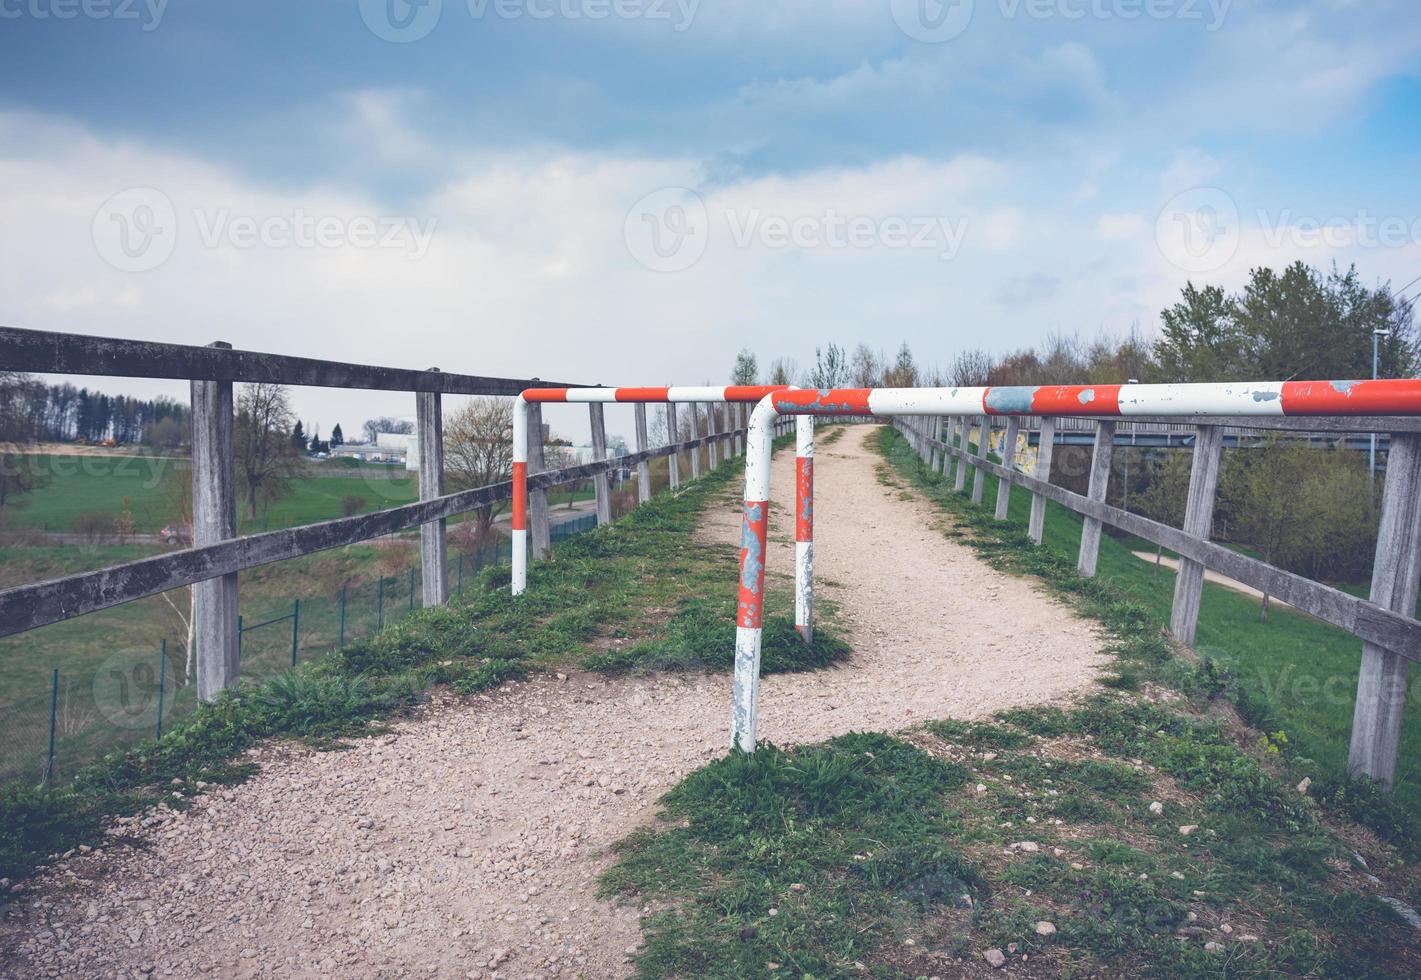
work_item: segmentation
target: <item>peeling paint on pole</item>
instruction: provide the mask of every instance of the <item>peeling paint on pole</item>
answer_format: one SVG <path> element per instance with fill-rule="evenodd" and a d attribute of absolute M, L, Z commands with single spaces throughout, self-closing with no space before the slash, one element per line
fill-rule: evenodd
<path fill-rule="evenodd" d="M 813 528 L 814 493 L 814 417 L 810 415 L 798 415 L 795 420 L 796 430 L 796 491 L 795 514 L 796 565 L 795 588 L 795 625 L 804 642 L 813 642 Z"/>

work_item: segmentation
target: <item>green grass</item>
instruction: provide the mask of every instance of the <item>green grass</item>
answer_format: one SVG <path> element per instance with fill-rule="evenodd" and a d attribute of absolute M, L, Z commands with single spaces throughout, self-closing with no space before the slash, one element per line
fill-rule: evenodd
<path fill-rule="evenodd" d="M 1421 854 L 1421 823 L 1405 815 L 1421 813 L 1421 686 L 1413 684 L 1407 694 L 1394 794 L 1391 802 L 1364 786 L 1348 785 L 1345 775 L 1361 643 L 1348 633 L 1293 610 L 1274 605 L 1267 622 L 1260 620 L 1260 600 L 1215 583 L 1205 583 L 1195 646 L 1200 661 L 1196 668 L 1174 660 L 1159 633 L 1168 623 L 1176 575 L 1132 555 L 1139 540 L 1102 536 L 1096 578 L 1082 581 L 1074 572 L 1082 519 L 1066 509 L 1048 501 L 1043 548 L 1032 547 L 1024 532 L 1031 496 L 1015 487 L 1006 522 L 992 519 L 997 479 L 987 476 L 982 508 L 975 508 L 937 474 L 929 473 L 900 436 L 884 429 L 882 446 L 896 473 L 951 512 L 970 532 L 970 541 L 990 562 L 1035 575 L 1133 637 L 1114 681 L 1125 688 L 1153 678 L 1229 699 L 1247 722 L 1264 732 L 1284 732 L 1287 744 L 1278 747 L 1298 779 L 1310 777 L 1318 797 L 1331 800 L 1411 852 Z"/>
<path fill-rule="evenodd" d="M 1390 819 L 1399 851 L 1373 841 L 1320 800 L 1293 788 L 1292 734 L 1257 738 L 1211 710 L 1238 683 L 1225 664 L 1181 661 L 1163 638 L 1154 608 L 1108 576 L 1080 580 L 1067 550 L 1025 548 L 1020 523 L 996 522 L 946 493 L 893 430 L 883 430 L 881 482 L 902 487 L 907 480 L 954 512 L 968 542 L 995 564 L 1039 576 L 1083 613 L 1100 620 L 1116 660 L 1111 691 L 1073 708 L 1015 708 L 986 723 L 942 719 L 900 736 L 852 735 L 788 751 L 766 745 L 752 756 L 737 753 L 695 772 L 667 795 L 658 823 L 621 843 L 618 862 L 602 879 L 603 892 L 654 910 L 642 921 L 646 944 L 636 960 L 639 976 L 925 977 L 985 972 L 984 951 L 1000 950 L 1031 976 L 1415 976 L 1421 969 L 1421 952 L 1410 928 L 1377 899 L 1378 892 L 1414 900 L 1421 892 L 1415 867 L 1405 860 L 1412 821 L 1362 788 L 1352 814 Z M 1054 543 L 1080 525 L 1058 510 L 1047 522 Z M 1352 855 L 1359 848 L 1382 879 L 1376 892 Z"/>
<path fill-rule="evenodd" d="M 303 623 L 315 623 L 311 640 L 326 639 L 326 652 L 288 671 L 289 623 L 263 628 L 274 633 L 273 652 L 263 654 L 254 633 L 243 640 L 244 684 L 209 705 L 191 705 L 157 742 L 150 737 L 152 719 L 144 715 L 130 740 L 49 790 L 36 789 L 34 776 L 0 791 L 0 877 L 21 877 L 52 854 L 98 840 L 105 815 L 132 812 L 176 792 L 185 797 L 198 784 L 238 780 L 248 772 L 231 759 L 260 739 L 283 735 L 325 742 L 381 730 L 382 720 L 419 702 L 429 684 L 447 684 L 458 693 L 474 693 L 514 681 L 539 668 L 590 663 L 610 671 L 665 669 L 725 669 L 733 646 L 733 596 L 738 556 L 733 548 L 706 546 L 692 539 L 697 518 L 709 506 L 732 506 L 736 467 L 727 465 L 673 493 L 663 493 L 607 527 L 558 542 L 553 557 L 530 565 L 528 590 L 520 597 L 509 596 L 507 566 L 488 567 L 445 607 L 408 611 L 402 575 L 388 593 L 386 629 L 353 638 L 337 651 L 327 611 L 303 601 Z M 309 582 L 336 581 L 351 571 L 347 562 L 377 562 L 379 548 L 356 557 L 346 549 L 255 570 L 243 580 L 243 610 L 251 620 L 287 611 L 294 574 Z M 786 630 L 766 631 L 766 669 L 805 669 L 830 663 L 847 652 L 826 621 L 810 647 Z M 67 641 L 101 663 L 114 642 L 113 621 L 103 631 L 81 620 L 65 624 Z M 115 610 L 135 630 L 158 610 L 133 603 Z M 598 658 L 624 646 L 620 662 L 599 664 Z M 24 663 L 17 649 L 0 664 Z M 271 669 L 265 676 L 254 668 L 265 661 Z M 43 711 L 48 712 L 48 687 L 43 686 Z"/>
<path fill-rule="evenodd" d="M 22 464 L 45 476 L 43 487 L 6 505 L 3 526 L 10 530 L 44 530 L 69 533 L 80 514 L 98 513 L 117 519 L 127 500 L 136 533 L 155 533 L 179 517 L 173 502 L 180 469 L 187 469 L 188 460 L 163 457 L 77 456 L 39 454 L 22 458 Z M 253 519 L 239 503 L 239 531 L 248 533 L 285 528 L 343 517 L 346 497 L 362 499 L 361 513 L 408 504 L 418 499 L 417 475 L 399 468 L 334 466 L 326 463 L 309 465 L 291 484 L 291 492 Z M 550 492 L 550 503 L 555 506 L 592 498 L 593 490 L 589 486 Z"/>

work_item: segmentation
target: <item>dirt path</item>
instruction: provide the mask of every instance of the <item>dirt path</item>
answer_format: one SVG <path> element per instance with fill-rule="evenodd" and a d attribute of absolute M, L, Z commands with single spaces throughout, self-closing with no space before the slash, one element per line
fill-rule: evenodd
<path fill-rule="evenodd" d="M 185 814 L 164 813 L 121 829 L 142 838 L 144 850 L 75 856 L 46 875 L 39 887 L 7 909 L 0 931 L 0 971 L 15 976 L 109 976 L 614 977 L 628 973 L 627 953 L 639 943 L 638 912 L 596 900 L 594 878 L 610 862 L 608 847 L 651 816 L 656 798 L 690 770 L 723 753 L 728 741 L 729 677 L 661 677 L 615 681 L 576 675 L 536 680 L 475 699 L 444 698 L 389 736 L 355 742 L 347 751 L 320 753 L 285 745 L 261 751 L 262 773 L 244 785 L 204 797 Z M 1062 697 L 1088 684 L 1103 658 L 1092 628 L 1024 581 L 995 572 L 932 527 L 938 512 L 875 477 L 879 457 L 862 442 L 873 430 L 855 427 L 819 454 L 816 518 L 822 592 L 842 605 L 840 620 L 857 655 L 845 667 L 810 675 L 767 677 L 762 687 L 761 736 L 782 743 L 820 739 L 854 729 L 894 730 L 929 718 L 982 716 L 1002 707 Z M 701 532 L 714 540 L 738 539 L 738 513 L 729 498 L 708 515 Z M 792 548 L 784 527 L 772 524 L 771 573 L 790 572 Z M 775 500 L 792 497 L 791 457 L 781 453 L 774 470 Z"/>

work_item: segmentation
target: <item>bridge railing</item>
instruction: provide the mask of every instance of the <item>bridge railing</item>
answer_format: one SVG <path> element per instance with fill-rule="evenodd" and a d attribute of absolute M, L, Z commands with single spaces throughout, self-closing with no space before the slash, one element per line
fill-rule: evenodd
<path fill-rule="evenodd" d="M 206 701 L 240 679 L 237 576 L 243 570 L 420 527 L 424 606 L 440 605 L 448 598 L 445 528 L 448 518 L 512 499 L 512 481 L 451 493 L 444 491 L 442 395 L 514 396 L 531 387 L 569 387 L 568 383 L 390 368 L 237 350 L 222 342 L 203 347 L 126 340 L 0 327 L 0 369 L 17 372 L 190 381 L 192 413 L 193 547 L 55 579 L 0 590 L 0 636 L 9 636 L 188 585 L 196 587 L 195 633 L 198 696 Z M 236 534 L 237 487 L 233 385 L 240 382 L 412 392 L 416 397 L 417 436 L 420 501 L 360 515 L 245 536 Z M 527 480 L 535 492 L 592 479 L 596 489 L 598 523 L 611 521 L 609 474 L 627 467 L 640 467 L 643 501 L 650 496 L 648 461 L 691 453 L 693 475 L 699 475 L 700 447 L 707 447 L 708 465 L 741 453 L 746 429 L 743 410 L 692 406 L 695 438 L 654 448 L 647 444 L 645 406 L 637 406 L 637 452 L 576 466 L 544 471 L 540 457 Z M 605 457 L 606 437 L 601 405 L 590 405 L 593 440 Z M 550 541 L 547 507 L 534 512 L 534 542 Z"/>
<path fill-rule="evenodd" d="M 900 416 L 893 420 L 930 469 L 952 478 L 955 490 L 964 491 L 970 474 L 972 503 L 982 504 L 984 474 L 999 477 L 995 517 L 1005 519 L 1013 486 L 1031 493 L 1028 534 L 1039 545 L 1043 540 L 1045 503 L 1050 500 L 1085 518 L 1077 562 L 1082 576 L 1095 575 L 1102 526 L 1108 525 L 1180 555 L 1169 633 L 1188 646 L 1195 640 L 1205 570 L 1210 570 L 1274 597 L 1363 640 L 1348 771 L 1375 779 L 1389 788 L 1393 782 L 1409 662 L 1421 660 L 1421 623 L 1414 619 L 1421 566 L 1421 418 L 1402 416 L 1360 416 L 1148 418 L 1117 419 L 985 415 L 981 416 Z M 1388 456 L 1370 596 L 1363 599 L 1248 556 L 1210 540 L 1225 435 L 1264 431 L 1284 432 L 1307 438 L 1378 434 L 1384 438 Z M 1182 529 L 1155 521 L 1105 502 L 1114 446 L 1135 425 L 1148 432 L 1175 431 L 1181 424 L 1192 430 L 1192 466 Z M 1087 494 L 1076 493 L 1049 482 L 1056 434 L 1085 426 L 1094 431 Z M 1034 476 L 1016 468 L 1018 437 L 1029 424 L 1039 432 Z M 1002 464 L 987 459 L 994 425 L 1004 430 Z"/>

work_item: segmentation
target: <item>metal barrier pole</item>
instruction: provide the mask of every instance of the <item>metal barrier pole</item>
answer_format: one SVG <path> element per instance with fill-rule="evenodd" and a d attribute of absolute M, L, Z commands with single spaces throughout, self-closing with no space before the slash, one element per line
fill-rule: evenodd
<path fill-rule="evenodd" d="M 339 620 L 338 649 L 343 649 L 345 637 L 346 618 L 347 586 L 343 584 L 340 591 L 339 604 Z"/>
<path fill-rule="evenodd" d="M 291 645 L 291 666 L 294 668 L 297 664 L 299 637 L 300 605 L 300 599 L 294 599 L 292 618 Z"/>
<path fill-rule="evenodd" d="M 814 416 L 798 414 L 795 418 L 796 436 L 796 483 L 795 528 L 796 532 L 795 625 L 805 643 L 811 643 L 813 636 L 813 522 L 814 494 Z"/>
<path fill-rule="evenodd" d="M 59 670 L 55 668 L 52 675 L 51 710 L 46 770 L 44 779 L 44 783 L 47 787 L 51 782 L 53 774 L 56 732 L 58 686 Z"/>
<path fill-rule="evenodd" d="M 162 739 L 162 721 L 164 701 L 165 673 L 167 644 L 164 638 L 160 644 L 160 669 L 158 687 L 157 717 L 155 739 Z"/>

